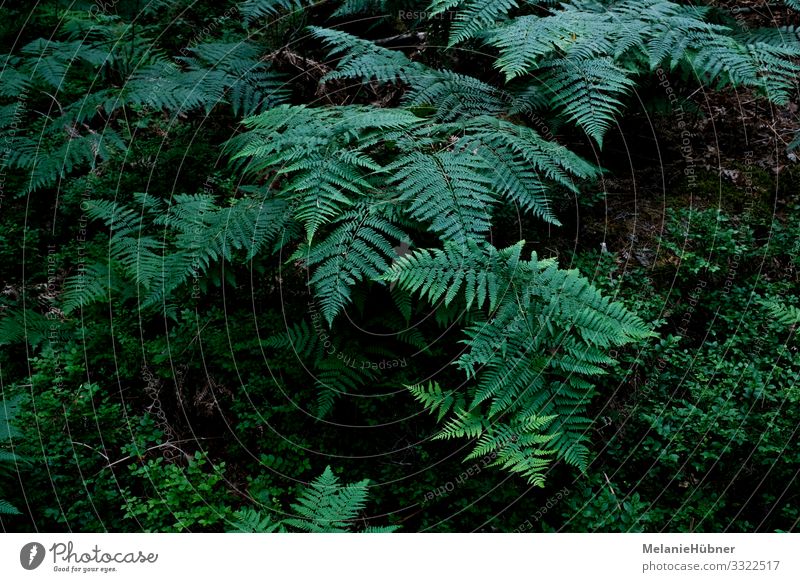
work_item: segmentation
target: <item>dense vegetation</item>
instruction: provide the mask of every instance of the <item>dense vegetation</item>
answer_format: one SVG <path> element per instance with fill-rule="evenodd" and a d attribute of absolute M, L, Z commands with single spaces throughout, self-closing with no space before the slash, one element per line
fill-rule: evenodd
<path fill-rule="evenodd" d="M 7 531 L 792 531 L 800 521 L 798 343 L 800 175 L 797 152 L 800 6 L 685 2 L 660 0 L 432 0 L 73 1 L 1 8 L 0 152 L 0 522 Z"/>

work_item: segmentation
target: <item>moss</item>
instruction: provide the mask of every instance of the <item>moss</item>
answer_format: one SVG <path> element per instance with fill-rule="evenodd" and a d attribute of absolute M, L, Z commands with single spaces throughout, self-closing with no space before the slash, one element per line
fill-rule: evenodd
<path fill-rule="evenodd" d="M 734 180 L 711 171 L 701 170 L 696 172 L 694 182 L 690 184 L 686 177 L 675 190 L 675 198 L 681 199 L 688 195 L 692 195 L 692 206 L 699 208 L 718 208 L 732 216 L 738 216 L 749 212 L 750 219 L 759 222 L 769 220 L 772 215 L 772 197 L 776 187 L 775 179 L 764 169 L 741 162 L 730 163 L 729 169 L 738 173 Z"/>

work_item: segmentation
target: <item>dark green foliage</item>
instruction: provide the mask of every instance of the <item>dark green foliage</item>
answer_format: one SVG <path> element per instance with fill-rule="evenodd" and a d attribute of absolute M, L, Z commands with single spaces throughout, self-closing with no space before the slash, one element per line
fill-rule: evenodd
<path fill-rule="evenodd" d="M 143 481 L 157 484 L 153 493 L 145 493 L 146 497 L 133 495 L 127 490 L 122 490 L 124 518 L 133 520 L 145 531 L 160 531 L 177 532 L 201 530 L 222 522 L 229 516 L 231 509 L 224 504 L 227 494 L 223 488 L 224 463 L 211 467 L 211 473 L 203 470 L 206 460 L 202 454 L 198 453 L 189 459 L 187 467 L 183 468 L 175 464 L 165 464 L 163 458 L 154 459 L 130 471 L 132 477 L 139 478 Z"/>
<path fill-rule="evenodd" d="M 426 68 L 409 60 L 401 51 L 387 49 L 342 31 L 311 26 L 309 30 L 314 37 L 320 39 L 330 50 L 327 57 L 339 59 L 337 69 L 326 74 L 323 78 L 323 82 L 336 79 L 355 78 L 367 82 L 373 80 L 380 82 L 393 82 L 402 81 L 412 84 L 419 74 L 424 74 Z"/>
<path fill-rule="evenodd" d="M 386 278 L 434 303 L 464 298 L 467 307 L 487 308 L 486 315 L 465 329 L 467 350 L 455 364 L 477 383 L 458 399 L 434 385 L 432 392 L 412 387 L 412 393 L 440 417 L 452 411 L 452 418 L 438 434 L 438 438 L 466 437 L 479 439 L 468 460 L 495 453 L 498 459 L 493 463 L 522 474 L 533 484 L 544 485 L 543 474 L 553 456 L 584 469 L 587 461 L 586 437 L 590 422 L 584 412 L 595 390 L 588 378 L 606 373 L 600 366 L 616 363 L 604 350 L 652 336 L 642 320 L 599 294 L 578 272 L 559 270 L 553 261 L 539 261 L 535 254 L 527 262 L 521 258 L 522 243 L 501 251 L 488 246 L 447 244 L 443 251 L 419 252 L 398 260 Z"/>
<path fill-rule="evenodd" d="M 502 21 L 499 25 L 480 30 L 487 42 L 501 51 L 496 66 L 510 80 L 527 74 L 544 75 L 550 80 L 545 84 L 553 106 L 562 108 L 567 117 L 583 129 L 602 146 L 603 136 L 623 107 L 622 98 L 634 87 L 633 76 L 647 74 L 662 68 L 669 70 L 684 69 L 704 83 L 711 83 L 720 88 L 728 85 L 753 87 L 778 104 L 786 103 L 795 88 L 798 69 L 790 58 L 800 56 L 800 46 L 761 32 L 735 33 L 733 29 L 707 22 L 708 8 L 686 6 L 663 0 L 581 1 L 561 5 L 546 16 L 523 16 Z M 478 32 L 479 28 L 468 16 L 466 25 L 456 24 L 451 31 L 451 45 L 462 41 Z M 508 13 L 515 3 L 490 3 L 495 16 Z M 451 2 L 448 7 L 464 5 L 467 17 L 476 5 L 471 2 Z"/>
<path fill-rule="evenodd" d="M 301 0 L 246 0 L 239 5 L 239 9 L 244 20 L 248 25 L 252 25 L 254 22 L 265 18 L 278 16 L 282 12 L 287 12 L 295 10 L 300 10 L 305 7 L 313 4 L 313 2 Z"/>
<path fill-rule="evenodd" d="M 430 230 L 437 233 L 444 242 L 452 242 L 464 245 L 468 241 L 482 238 L 488 234 L 491 223 L 491 208 L 494 201 L 489 191 L 491 183 L 485 176 L 491 168 L 476 154 L 468 150 L 455 152 L 447 152 L 428 154 L 414 153 L 397 161 L 397 168 L 394 173 L 395 186 L 400 193 L 399 201 L 406 205 L 409 216 L 419 221 L 430 223 Z"/>
<path fill-rule="evenodd" d="M 95 265 L 65 281 L 64 308 L 67 312 L 96 301 L 107 299 L 111 290 L 126 293 L 119 278 L 141 286 L 136 295 L 143 308 L 162 302 L 175 290 L 193 277 L 198 277 L 223 260 L 231 260 L 238 251 L 247 261 L 278 237 L 287 218 L 287 205 L 279 200 L 264 200 L 257 196 L 241 198 L 226 207 L 218 207 L 213 197 L 206 195 L 176 195 L 171 204 L 145 194 L 134 194 L 139 207 L 149 221 L 132 209 L 108 201 L 95 201 L 87 208 L 90 216 L 104 221 L 112 234 L 109 241 L 110 266 Z M 144 231 L 144 225 L 151 225 L 151 234 Z"/>
<path fill-rule="evenodd" d="M 796 478 L 798 275 L 795 127 L 800 39 L 792 11 L 783 8 L 780 26 L 727 10 L 664 0 L 485 1 L 289 0 L 120 2 L 111 7 L 82 2 L 7 9 L 25 30 L 0 22 L 4 66 L 0 74 L 0 507 L 3 528 L 18 531 L 516 531 L 545 531 L 789 531 L 800 517 L 790 488 Z M 721 158 L 727 145 L 755 150 L 729 164 Z"/>
<path fill-rule="evenodd" d="M 561 146 L 548 142 L 532 130 L 486 116 L 473 117 L 462 123 L 423 124 L 424 120 L 408 110 L 359 107 L 315 108 L 283 106 L 244 122 L 252 130 L 233 139 L 228 146 L 236 152 L 233 159 L 247 158 L 246 171 L 254 176 L 272 171 L 283 183 L 274 196 L 288 201 L 296 219 L 304 225 L 308 241 L 293 255 L 314 269 L 311 279 L 329 324 L 350 300 L 352 286 L 362 281 L 379 278 L 392 258 L 392 246 L 411 237 L 398 227 L 410 220 L 424 224 L 444 242 L 464 243 L 487 236 L 491 228 L 493 204 L 501 197 L 552 222 L 557 222 L 548 207 L 547 192 L 550 184 L 573 188 L 572 178 L 594 176 L 596 169 Z M 318 241 L 318 231 L 324 227 L 331 230 L 325 241 Z M 392 162 L 382 166 L 377 160 L 393 155 Z M 453 140 L 455 131 L 463 137 Z"/>
<path fill-rule="evenodd" d="M 323 313 L 329 325 L 350 299 L 350 287 L 361 281 L 376 279 L 386 271 L 392 258 L 396 256 L 393 250 L 393 242 L 407 239 L 406 235 L 380 214 L 380 208 L 364 206 L 353 211 L 343 214 L 325 240 L 312 245 L 302 244 L 292 257 L 303 261 L 309 268 L 314 267 L 314 274 L 309 280 L 322 307 Z"/>
<path fill-rule="evenodd" d="M 17 403 L 12 401 L 0 400 L 0 479 L 6 480 L 18 476 L 20 467 L 25 461 L 24 459 L 9 449 L 8 445 L 13 443 L 13 439 L 20 436 L 20 432 L 13 424 L 16 413 Z M 0 496 L 0 515 L 20 515 L 19 510 L 8 501 Z M 4 495 L 4 487 L 0 481 L 0 495 Z"/>

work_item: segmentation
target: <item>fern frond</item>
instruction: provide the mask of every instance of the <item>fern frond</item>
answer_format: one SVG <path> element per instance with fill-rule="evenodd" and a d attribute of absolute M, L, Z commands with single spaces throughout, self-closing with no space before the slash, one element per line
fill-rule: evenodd
<path fill-rule="evenodd" d="M 4 500 L 0 499 L 0 515 L 19 515 L 21 514 L 13 505 L 8 502 Z"/>
<path fill-rule="evenodd" d="M 375 378 L 369 370 L 351 366 L 338 357 L 328 357 L 318 363 L 313 372 L 316 379 L 317 398 L 315 414 L 318 419 L 323 418 L 329 414 L 336 400 L 343 395 L 353 393 L 355 389 L 362 386 L 368 381 Z"/>
<path fill-rule="evenodd" d="M 13 424 L 14 418 L 18 410 L 19 403 L 19 399 L 12 399 L 8 400 L 0 400 L 0 445 L 4 445 L 13 437 L 18 437 L 20 433 Z M 16 470 L 18 463 L 26 460 L 12 452 L 0 449 L 0 474 Z M 19 515 L 20 513 L 13 505 L 0 498 L 0 515 Z"/>
<path fill-rule="evenodd" d="M 432 410 L 454 408 L 454 415 L 443 427 L 436 438 L 479 438 L 470 459 L 492 452 L 497 455 L 497 464 L 525 476 L 532 483 L 541 485 L 545 469 L 554 458 L 583 468 L 587 457 L 586 436 L 590 421 L 584 414 L 594 392 L 593 384 L 587 380 L 604 373 L 603 365 L 615 362 L 602 349 L 642 340 L 653 335 L 648 326 L 637 316 L 602 295 L 575 271 L 560 270 L 553 260 L 540 261 L 533 253 L 529 261 L 521 259 L 522 242 L 501 252 L 486 244 L 465 249 L 451 242 L 442 250 L 419 250 L 399 260 L 385 277 L 406 291 L 426 294 L 430 302 L 461 296 L 483 308 L 487 294 L 491 299 L 487 316 L 466 328 L 466 351 L 457 359 L 457 366 L 476 382 L 468 389 L 468 408 L 454 405 L 439 392 L 416 387 L 412 392 Z M 513 434 L 513 443 L 500 451 L 500 441 L 508 441 Z M 478 272 L 486 283 L 479 283 Z"/>
<path fill-rule="evenodd" d="M 433 438 L 438 440 L 458 438 L 464 438 L 473 439 L 481 436 L 490 424 L 489 420 L 485 418 L 482 414 L 465 410 L 460 408 L 456 408 L 452 419 L 447 422 L 442 428 Z"/>
<path fill-rule="evenodd" d="M 408 238 L 406 234 L 377 213 L 374 208 L 364 207 L 353 212 L 343 214 L 338 222 L 338 226 L 321 242 L 301 245 L 291 260 L 302 260 L 314 271 L 308 283 L 315 287 L 315 294 L 321 301 L 323 313 L 329 324 L 351 299 L 350 287 L 361 281 L 376 279 L 386 271 L 392 258 L 396 256 L 392 240 L 400 241 Z"/>
<path fill-rule="evenodd" d="M 442 300 L 444 305 L 448 305 L 457 297 L 463 294 L 468 308 L 474 304 L 479 309 L 488 304 L 490 310 L 496 306 L 507 283 L 499 272 L 502 264 L 515 261 L 519 257 L 524 241 L 503 251 L 498 251 L 489 245 L 485 248 L 476 241 L 467 240 L 464 245 L 456 243 L 447 243 L 443 250 L 435 249 L 422 249 L 397 259 L 382 279 L 397 284 L 399 288 L 411 293 L 418 293 L 430 303 L 435 304 Z"/>
<path fill-rule="evenodd" d="M 800 324 L 800 308 L 794 305 L 788 305 L 775 300 L 764 302 L 764 306 L 768 309 L 770 316 L 777 322 L 787 326 L 792 326 Z"/>
<path fill-rule="evenodd" d="M 455 5 L 459 5 L 460 9 L 450 31 L 448 46 L 452 47 L 466 40 L 474 37 L 488 28 L 492 27 L 497 21 L 502 19 L 512 10 L 519 6 L 515 0 L 471 0 L 455 2 L 451 0 L 434 0 L 430 5 L 432 17 L 450 9 Z"/>
<path fill-rule="evenodd" d="M 162 224 L 179 232 L 175 242 L 178 249 L 195 255 L 207 267 L 211 262 L 222 259 L 231 260 L 235 251 L 245 251 L 245 260 L 250 260 L 276 238 L 285 226 L 289 210 L 285 201 L 280 199 L 242 197 L 236 200 L 227 207 L 218 207 L 210 195 L 176 195 L 173 203 L 165 214 L 155 220 L 155 224 Z"/>
<path fill-rule="evenodd" d="M 487 234 L 491 227 L 491 209 L 496 201 L 490 190 L 491 182 L 486 175 L 490 169 L 487 163 L 474 152 L 470 151 L 430 153 L 415 152 L 399 160 L 390 168 L 393 172 L 392 181 L 400 193 L 399 200 L 407 205 L 409 214 L 415 219 L 430 224 L 430 230 L 437 233 L 443 241 L 453 241 L 463 245 L 469 240 L 475 240 Z"/>
<path fill-rule="evenodd" d="M 487 40 L 488 44 L 499 49 L 500 53 L 495 65 L 506 77 L 508 81 L 539 68 L 545 58 L 555 53 L 566 54 L 579 37 L 587 44 L 596 48 L 590 52 L 600 54 L 603 48 L 611 49 L 609 38 L 612 28 L 607 17 L 575 11 L 565 10 L 546 17 L 526 16 L 515 18 L 508 23 L 493 30 Z"/>
<path fill-rule="evenodd" d="M 0 441 L 7 441 L 14 437 L 20 436 L 20 432 L 14 425 L 14 420 L 18 411 L 20 402 L 19 398 L 8 399 L 0 400 Z"/>
<path fill-rule="evenodd" d="M 602 57 L 579 60 L 569 60 L 561 59 L 550 62 L 550 68 L 545 82 L 555 104 L 562 108 L 567 117 L 578 125 L 602 147 L 604 136 L 623 106 L 621 99 L 629 93 L 634 84 L 627 71 L 618 66 L 609 58 Z"/>
<path fill-rule="evenodd" d="M 106 223 L 111 230 L 109 245 L 111 258 L 126 276 L 142 287 L 141 306 L 148 307 L 158 304 L 189 280 L 207 271 L 216 263 L 234 259 L 234 254 L 239 250 L 248 261 L 281 234 L 290 218 L 288 206 L 283 199 L 241 197 L 227 207 L 218 207 L 210 195 L 176 195 L 172 204 L 167 205 L 147 194 L 139 196 L 143 212 L 138 214 L 132 209 L 107 201 L 93 201 L 88 204 L 87 214 Z M 67 306 L 69 310 L 107 297 L 107 291 L 122 288 L 114 273 L 90 271 L 68 279 Z M 143 233 L 147 215 L 151 224 L 162 227 L 159 238 Z"/>
<path fill-rule="evenodd" d="M 0 346 L 24 342 L 37 347 L 49 338 L 56 340 L 61 338 L 61 327 L 58 320 L 49 318 L 28 308 L 27 310 L 9 310 L 0 312 Z"/>
<path fill-rule="evenodd" d="M 233 514 L 230 524 L 227 530 L 230 533 L 269 533 L 285 531 L 280 522 L 273 521 L 272 516 L 268 514 L 263 514 L 257 510 L 251 508 L 247 508 L 238 511 Z"/>
<path fill-rule="evenodd" d="M 427 386 L 419 385 L 405 386 L 416 400 L 422 404 L 426 410 L 433 414 L 437 414 L 437 421 L 441 421 L 452 409 L 453 407 L 458 405 L 458 399 L 453 392 L 444 393 L 437 382 L 429 382 Z M 463 408 L 463 401 L 460 407 Z"/>
<path fill-rule="evenodd" d="M 297 515 L 280 521 L 274 521 L 270 515 L 264 515 L 260 511 L 250 508 L 237 511 L 234 515 L 229 532 L 242 533 L 256 533 L 287 532 L 287 526 L 303 532 L 324 533 L 336 533 L 352 531 L 356 519 L 365 506 L 370 482 L 366 480 L 351 484 L 341 485 L 329 466 L 322 475 L 306 486 L 291 507 Z M 397 530 L 397 526 L 369 526 L 362 530 L 366 533 L 389 533 Z"/>
<path fill-rule="evenodd" d="M 282 12 L 291 12 L 303 10 L 305 8 L 320 3 L 325 0 L 246 0 L 239 5 L 239 10 L 245 22 L 249 27 L 252 23 L 263 18 L 273 18 L 277 16 Z"/>
<path fill-rule="evenodd" d="M 800 51 L 800 27 L 794 26 L 777 26 L 773 28 L 761 28 L 748 30 L 734 36 L 741 44 L 764 44 L 779 49 L 783 49 L 797 52 Z"/>
<path fill-rule="evenodd" d="M 139 68 L 126 85 L 121 98 L 124 103 L 135 104 L 159 110 L 167 110 L 176 114 L 202 108 L 207 114 L 216 104 L 224 103 L 226 89 L 237 80 L 221 70 L 198 70 L 182 71 L 176 66 L 166 67 L 158 63 Z"/>
<path fill-rule="evenodd" d="M 324 76 L 322 82 L 335 79 L 354 78 L 367 82 L 374 80 L 381 82 L 394 82 L 401 81 L 409 83 L 426 68 L 409 60 L 401 51 L 388 49 L 341 31 L 317 27 L 309 27 L 311 34 L 330 48 L 328 58 L 338 58 L 337 68 Z"/>
<path fill-rule="evenodd" d="M 399 528 L 399 526 L 368 526 L 362 531 L 367 534 L 382 533 L 392 533 L 396 532 Z"/>
<path fill-rule="evenodd" d="M 0 96 L 5 97 L 16 98 L 20 96 L 24 91 L 30 87 L 31 81 L 30 76 L 19 70 L 15 67 L 21 62 L 19 58 L 8 55 L 0 55 L 4 65 L 0 71 Z M 20 104 L 13 104 L 14 109 L 18 109 Z"/>
<path fill-rule="evenodd" d="M 525 211 L 530 212 L 553 224 L 560 224 L 549 208 L 548 192 L 553 184 L 578 192 L 575 179 L 585 180 L 597 177 L 599 170 L 561 145 L 545 140 L 533 129 L 491 117 L 483 116 L 471 120 L 464 125 L 465 135 L 462 139 L 463 147 L 478 152 L 491 168 L 496 188 L 511 201 L 517 204 Z"/>
<path fill-rule="evenodd" d="M 448 71 L 423 71 L 408 81 L 412 88 L 403 98 L 403 104 L 408 107 L 416 107 L 427 106 L 435 108 L 434 119 L 446 122 L 461 118 L 469 118 L 485 115 L 498 115 L 507 110 L 512 100 L 508 93 L 472 77 Z"/>
<path fill-rule="evenodd" d="M 117 285 L 117 281 L 107 263 L 103 262 L 97 262 L 79 269 L 78 273 L 67 278 L 64 284 L 64 290 L 61 296 L 63 311 L 68 314 L 72 313 L 75 309 L 87 306 L 96 302 L 107 302 L 111 296 L 124 291 L 124 287 Z"/>
<path fill-rule="evenodd" d="M 297 516 L 283 521 L 288 525 L 307 532 L 331 533 L 347 531 L 366 504 L 369 481 L 365 480 L 347 485 L 340 485 L 338 479 L 328 466 L 321 476 L 312 482 L 299 497 L 297 503 L 291 505 Z"/>
<path fill-rule="evenodd" d="M 287 101 L 290 95 L 284 76 L 272 70 L 262 58 L 261 49 L 256 45 L 245 42 L 237 43 L 205 43 L 194 46 L 190 49 L 194 57 L 180 59 L 194 71 L 215 71 L 224 73 L 223 83 L 226 87 L 226 98 L 231 104 L 234 115 L 250 116 Z"/>
<path fill-rule="evenodd" d="M 94 168 L 99 162 L 109 159 L 112 154 L 125 149 L 125 144 L 116 132 L 108 128 L 101 134 L 91 131 L 82 136 L 73 129 L 65 130 L 62 126 L 61 134 L 46 141 L 25 136 L 18 136 L 13 140 L 14 148 L 9 152 L 8 161 L 9 166 L 27 170 L 27 191 L 32 192 L 44 187 L 51 186 L 78 168 Z"/>
<path fill-rule="evenodd" d="M 319 359 L 321 354 L 318 335 L 310 325 L 304 319 L 299 322 L 294 324 L 284 332 L 267 337 L 261 343 L 265 347 L 283 351 L 290 351 L 297 357 L 303 360 L 309 359 L 315 361 Z"/>

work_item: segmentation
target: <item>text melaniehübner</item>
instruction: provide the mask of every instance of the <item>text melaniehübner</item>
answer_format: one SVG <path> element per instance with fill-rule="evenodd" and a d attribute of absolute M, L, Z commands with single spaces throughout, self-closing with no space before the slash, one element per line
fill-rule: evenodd
<path fill-rule="evenodd" d="M 658 545 L 648 544 L 643 544 L 643 553 L 706 553 L 710 554 L 715 553 L 723 553 L 728 554 L 734 552 L 735 547 L 721 546 L 713 546 L 710 544 L 695 544 L 676 546 L 666 546 L 662 544 Z"/>

